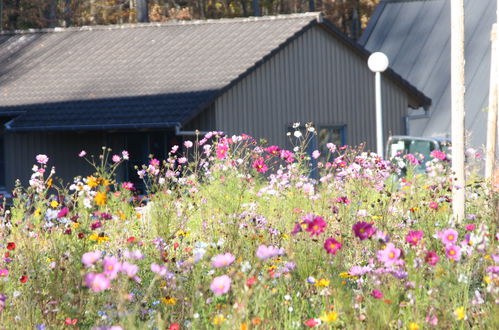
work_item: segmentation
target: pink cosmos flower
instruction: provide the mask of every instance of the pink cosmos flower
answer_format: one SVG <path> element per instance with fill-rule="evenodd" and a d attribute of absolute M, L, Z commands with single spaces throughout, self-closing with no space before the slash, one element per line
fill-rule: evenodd
<path fill-rule="evenodd" d="M 320 319 L 316 319 L 313 318 L 309 319 L 304 323 L 307 327 L 312 328 L 321 324 Z"/>
<path fill-rule="evenodd" d="M 87 154 L 85 150 L 83 150 L 77 155 L 81 158 L 85 156 L 87 155 L 85 154 Z"/>
<path fill-rule="evenodd" d="M 227 293 L 230 289 L 231 283 L 231 279 L 230 277 L 226 275 L 221 275 L 223 276 L 215 277 L 213 280 L 210 286 L 210 288 L 216 296 L 219 296 Z"/>
<path fill-rule="evenodd" d="M 274 257 L 279 255 L 283 255 L 284 254 L 284 250 L 283 248 L 279 249 L 279 248 L 272 246 L 268 246 L 263 245 L 259 246 L 256 252 L 256 256 L 260 259 L 263 260 Z"/>
<path fill-rule="evenodd" d="M 427 252 L 425 257 L 425 261 L 432 266 L 434 266 L 438 263 L 439 259 L 439 257 L 435 252 L 431 251 L 430 251 L 428 252 Z"/>
<path fill-rule="evenodd" d="M 434 202 L 430 202 L 429 205 L 429 207 L 432 209 L 437 210 L 439 206 L 438 202 L 432 201 Z"/>
<path fill-rule="evenodd" d="M 443 244 L 448 245 L 446 244 L 451 244 L 455 243 L 458 239 L 458 232 L 454 229 L 450 228 L 452 229 L 447 229 L 442 232 L 441 231 L 438 235 L 441 240 Z"/>
<path fill-rule="evenodd" d="M 158 167 L 160 165 L 160 161 L 157 159 L 154 158 L 150 160 L 149 163 L 150 165 L 154 167 Z"/>
<path fill-rule="evenodd" d="M 376 299 L 382 299 L 384 296 L 384 294 L 380 291 L 376 289 L 371 292 L 371 296 L 375 298 Z"/>
<path fill-rule="evenodd" d="M 355 236 L 359 238 L 360 240 L 364 240 L 371 237 L 371 236 L 375 234 L 376 230 L 372 225 L 371 223 L 363 222 L 358 222 L 353 225 L 352 229 L 354 232 Z"/>
<path fill-rule="evenodd" d="M 155 263 L 152 263 L 150 267 L 152 272 L 153 272 L 161 276 L 166 276 L 168 273 L 167 267 L 163 265 L 159 265 Z"/>
<path fill-rule="evenodd" d="M 335 239 L 331 237 L 325 240 L 324 247 L 327 252 L 327 253 L 335 255 L 337 251 L 341 249 L 342 248 L 342 244 Z"/>
<path fill-rule="evenodd" d="M 122 188 L 129 191 L 134 191 L 135 189 L 134 184 L 131 182 L 123 182 L 122 184 Z"/>
<path fill-rule="evenodd" d="M 283 159 L 288 163 L 293 163 L 295 159 L 294 158 L 294 153 L 288 150 L 282 150 L 281 149 L 280 154 L 281 159 Z"/>
<path fill-rule="evenodd" d="M 314 150 L 312 153 L 312 158 L 314 159 L 318 159 L 320 156 L 320 152 L 318 150 Z"/>
<path fill-rule="evenodd" d="M 234 256 L 230 253 L 226 253 L 224 254 L 220 254 L 216 256 L 212 259 L 212 263 L 213 267 L 218 268 L 224 267 L 229 265 L 233 263 L 235 260 L 235 256 Z"/>
<path fill-rule="evenodd" d="M 465 226 L 465 229 L 468 231 L 474 231 L 476 227 L 476 225 L 474 224 L 469 224 Z"/>
<path fill-rule="evenodd" d="M 379 261 L 384 263 L 386 267 L 390 267 L 398 261 L 401 254 L 401 250 L 395 247 L 393 243 L 388 243 L 384 249 L 377 252 L 377 256 Z"/>
<path fill-rule="evenodd" d="M 102 252 L 100 251 L 94 251 L 92 252 L 88 252 L 83 254 L 82 259 L 81 259 L 83 264 L 87 267 L 91 267 L 93 265 L 101 258 L 102 254 Z"/>
<path fill-rule="evenodd" d="M 122 156 L 124 160 L 128 160 L 129 158 L 129 152 L 125 150 L 122 151 Z"/>
<path fill-rule="evenodd" d="M 311 237 L 315 235 L 316 236 L 320 235 L 325 229 L 327 225 L 327 224 L 323 219 L 322 217 L 318 216 L 313 216 L 312 214 L 313 220 L 310 220 L 312 221 L 307 220 L 304 222 L 308 225 L 305 230 L 310 233 Z"/>
<path fill-rule="evenodd" d="M 103 274 L 87 273 L 84 278 L 85 286 L 89 287 L 91 290 L 97 293 L 101 291 L 106 290 L 110 287 L 111 282 L 109 278 Z"/>
<path fill-rule="evenodd" d="M 125 250 L 124 253 L 124 257 L 128 259 L 134 259 L 139 260 L 144 258 L 144 256 L 142 252 L 139 250 L 137 249 L 133 251 Z"/>
<path fill-rule="evenodd" d="M 7 268 L 2 268 L 4 269 L 0 269 L 0 278 L 5 277 L 7 277 L 9 273 L 9 272 Z"/>
<path fill-rule="evenodd" d="M 120 156 L 115 154 L 115 155 L 112 156 L 112 161 L 115 163 L 117 163 L 121 161 L 121 157 Z"/>
<path fill-rule="evenodd" d="M 188 149 L 192 147 L 193 146 L 193 142 L 189 140 L 188 140 L 184 142 L 184 146 Z"/>
<path fill-rule="evenodd" d="M 373 269 L 369 266 L 363 266 L 353 265 L 347 273 L 353 276 L 361 276 L 371 271 Z"/>
<path fill-rule="evenodd" d="M 461 257 L 461 248 L 458 246 L 452 244 L 448 244 L 445 249 L 446 249 L 446 257 L 452 260 L 459 261 Z"/>
<path fill-rule="evenodd" d="M 269 170 L 265 163 L 263 157 L 258 157 L 258 159 L 253 162 L 252 167 L 256 169 L 258 173 L 264 173 Z"/>
<path fill-rule="evenodd" d="M 188 162 L 186 161 L 188 161 L 186 157 L 180 157 L 179 159 L 178 157 L 178 163 L 180 164 L 184 164 Z"/>
<path fill-rule="evenodd" d="M 125 274 L 129 277 L 131 278 L 135 276 L 137 273 L 139 269 L 139 268 L 137 265 L 126 262 L 123 262 L 122 266 L 121 264 L 121 272 Z"/>
<path fill-rule="evenodd" d="M 216 155 L 218 159 L 223 159 L 227 158 L 227 152 L 229 148 L 227 144 L 218 144 L 216 148 Z"/>
<path fill-rule="evenodd" d="M 114 256 L 105 256 L 103 260 L 103 264 L 104 274 L 110 278 L 111 279 L 112 279 L 116 278 L 121 268 L 121 264 L 118 259 Z"/>
<path fill-rule="evenodd" d="M 65 217 L 68 213 L 69 211 L 67 207 L 63 207 L 58 213 L 57 215 L 57 219 L 58 217 L 59 219 Z"/>
<path fill-rule="evenodd" d="M 45 163 L 46 165 L 49 159 L 48 156 L 47 156 L 43 154 L 40 154 L 36 156 L 36 161 L 40 164 L 44 165 Z"/>
<path fill-rule="evenodd" d="M 446 160 L 446 154 L 444 152 L 437 150 L 433 150 L 430 154 L 431 157 L 436 158 L 440 160 Z"/>
<path fill-rule="evenodd" d="M 406 237 L 406 241 L 410 244 L 414 246 L 416 246 L 422 238 L 425 232 L 416 230 L 417 231 L 410 231 Z"/>
<path fill-rule="evenodd" d="M 278 146 L 274 145 L 273 145 L 263 149 L 265 150 L 265 151 L 274 156 L 279 156 L 280 154 L 280 148 Z"/>

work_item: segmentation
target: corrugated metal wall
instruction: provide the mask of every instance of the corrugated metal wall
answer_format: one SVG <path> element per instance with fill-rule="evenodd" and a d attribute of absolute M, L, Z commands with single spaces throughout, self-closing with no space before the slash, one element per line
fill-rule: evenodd
<path fill-rule="evenodd" d="M 290 124 L 294 122 L 313 122 L 317 126 L 346 125 L 346 143 L 352 145 L 367 142 L 368 148 L 375 148 L 374 74 L 368 70 L 366 61 L 320 27 L 316 26 L 306 32 L 271 59 L 229 90 L 216 100 L 216 118 L 217 128 L 231 134 L 247 133 L 257 138 L 265 138 L 274 144 L 285 145 L 287 140 L 286 133 Z M 403 119 L 408 107 L 408 97 L 404 91 L 387 79 L 383 79 L 384 129 L 386 138 L 388 133 L 397 134 L 404 134 L 404 123 Z"/>
<path fill-rule="evenodd" d="M 13 188 L 15 180 L 20 179 L 23 185 L 27 185 L 32 172 L 32 165 L 36 163 L 35 157 L 39 154 L 46 154 L 49 158 L 49 167 L 55 166 L 56 172 L 56 177 L 62 178 L 65 183 L 71 183 L 73 178 L 78 175 L 89 175 L 93 173 L 93 168 L 86 162 L 82 159 L 78 159 L 78 153 L 82 150 L 86 150 L 89 155 L 93 154 L 98 158 L 102 151 L 101 146 L 105 146 L 113 147 L 116 143 L 118 146 L 120 141 L 111 141 L 104 132 L 83 133 L 69 132 L 30 132 L 28 133 L 5 133 L 5 156 L 7 161 L 6 168 L 6 187 L 9 191 Z"/>

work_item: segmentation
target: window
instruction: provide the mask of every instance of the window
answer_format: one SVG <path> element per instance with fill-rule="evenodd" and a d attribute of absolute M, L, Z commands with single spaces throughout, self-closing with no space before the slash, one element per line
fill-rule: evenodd
<path fill-rule="evenodd" d="M 338 148 L 346 144 L 345 133 L 345 126 L 319 126 L 317 134 L 317 138 L 318 142 L 317 147 L 318 149 L 324 157 L 328 154 L 328 150 L 327 145 L 329 143 L 334 143 Z"/>

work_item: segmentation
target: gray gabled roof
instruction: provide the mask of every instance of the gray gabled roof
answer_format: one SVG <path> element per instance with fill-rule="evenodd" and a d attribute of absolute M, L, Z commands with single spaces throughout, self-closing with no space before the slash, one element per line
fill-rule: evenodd
<path fill-rule="evenodd" d="M 318 12 L 268 17 L 176 22 L 41 30 L 0 34 L 0 115 L 9 116 L 16 113 L 22 113 L 6 126 L 11 130 L 50 130 L 155 127 L 169 127 L 187 122 L 213 102 L 215 98 L 262 64 L 293 40 L 315 25 L 320 24 L 354 50 L 363 54 L 367 53 L 362 47 L 345 37 L 328 23 L 324 22 Z M 430 103 L 429 99 L 391 71 L 392 77 L 410 94 L 423 103 Z"/>
<path fill-rule="evenodd" d="M 411 124 L 411 134 L 425 136 L 449 136 L 451 124 L 450 47 L 450 0 L 381 0 L 360 41 L 369 51 L 381 51 L 388 55 L 392 68 L 404 78 L 432 99 L 431 118 L 413 120 Z M 466 90 L 465 102 L 466 112 L 466 128 L 471 134 L 470 145 L 479 146 L 485 143 L 486 123 L 490 74 L 490 34 L 492 25 L 496 20 L 496 0 L 465 0 L 465 52 L 466 64 L 465 68 Z"/>

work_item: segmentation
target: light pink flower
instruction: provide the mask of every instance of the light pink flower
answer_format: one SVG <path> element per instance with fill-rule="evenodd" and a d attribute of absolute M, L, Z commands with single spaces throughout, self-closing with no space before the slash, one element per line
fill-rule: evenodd
<path fill-rule="evenodd" d="M 445 249 L 446 249 L 446 257 L 452 260 L 459 261 L 461 257 L 461 248 L 458 246 L 452 244 L 448 244 Z"/>
<path fill-rule="evenodd" d="M 121 157 L 118 155 L 113 155 L 112 157 L 112 161 L 115 163 L 117 163 L 121 161 Z"/>
<path fill-rule="evenodd" d="M 192 147 L 193 146 L 193 142 L 189 140 L 188 140 L 184 142 L 184 146 L 188 149 Z"/>
<path fill-rule="evenodd" d="M 448 245 L 446 244 L 451 244 L 455 243 L 458 239 L 458 232 L 454 229 L 450 228 L 452 229 L 447 229 L 442 232 L 438 235 L 441 240 L 443 244 Z"/>
<path fill-rule="evenodd" d="M 260 259 L 263 260 L 274 257 L 279 255 L 283 255 L 284 253 L 284 249 L 280 249 L 276 247 L 272 246 L 268 246 L 262 245 L 260 246 L 259 246 L 256 252 L 256 256 Z"/>
<path fill-rule="evenodd" d="M 122 156 L 124 160 L 128 160 L 129 158 L 129 152 L 125 150 L 122 151 Z"/>
<path fill-rule="evenodd" d="M 229 265 L 235 261 L 235 257 L 230 253 L 226 253 L 224 254 L 220 254 L 216 256 L 212 259 L 212 263 L 213 267 L 218 268 L 224 267 Z"/>
<path fill-rule="evenodd" d="M 181 157 L 178 159 L 178 163 L 181 164 L 187 163 L 187 158 L 185 157 Z"/>
<path fill-rule="evenodd" d="M 398 261 L 401 254 L 401 250 L 395 247 L 393 243 L 388 243 L 384 249 L 377 252 L 377 256 L 379 261 L 384 263 L 386 267 L 390 267 Z"/>
<path fill-rule="evenodd" d="M 125 274 L 129 277 L 134 277 L 137 273 L 139 269 L 139 268 L 137 265 L 126 262 L 122 262 L 124 263 L 121 266 L 121 272 Z"/>
<path fill-rule="evenodd" d="M 47 164 L 47 163 L 49 159 L 46 155 L 42 154 L 40 154 L 36 156 L 36 161 L 40 164 Z"/>
<path fill-rule="evenodd" d="M 88 252 L 83 254 L 82 259 L 81 259 L 83 264 L 87 267 L 91 267 L 93 265 L 100 259 L 102 255 L 101 251 L 95 251 L 91 252 Z"/>
<path fill-rule="evenodd" d="M 84 278 L 85 286 L 89 287 L 91 290 L 97 293 L 101 291 L 106 290 L 110 287 L 111 282 L 109 278 L 103 274 L 87 273 Z"/>
<path fill-rule="evenodd" d="M 81 158 L 85 156 L 87 155 L 85 154 L 87 154 L 85 150 L 83 150 L 77 155 Z"/>
<path fill-rule="evenodd" d="M 314 150 L 312 153 L 312 158 L 315 159 L 319 158 L 320 156 L 320 152 L 318 150 Z"/>
<path fill-rule="evenodd" d="M 153 272 L 161 276 L 166 276 L 168 273 L 167 267 L 163 265 L 159 265 L 155 263 L 152 263 L 150 267 L 152 272 Z"/>
<path fill-rule="evenodd" d="M 231 279 L 230 277 L 226 275 L 221 275 L 223 276 L 215 277 L 210 285 L 210 289 L 214 292 L 215 296 L 219 296 L 226 293 L 230 290 L 231 284 Z"/>
<path fill-rule="evenodd" d="M 103 264 L 104 274 L 110 278 L 111 279 L 112 279 L 116 278 L 121 268 L 121 264 L 118 259 L 114 256 L 105 256 L 103 260 Z"/>

